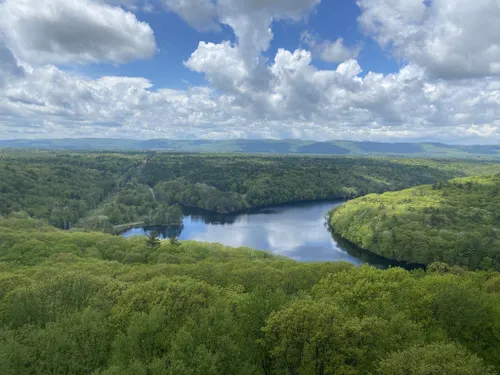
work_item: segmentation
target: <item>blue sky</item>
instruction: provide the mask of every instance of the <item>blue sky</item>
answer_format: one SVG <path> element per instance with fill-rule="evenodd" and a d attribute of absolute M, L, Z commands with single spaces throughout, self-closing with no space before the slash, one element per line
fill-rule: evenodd
<path fill-rule="evenodd" d="M 199 32 L 190 26 L 177 14 L 170 12 L 165 12 L 158 9 L 154 11 L 137 11 L 136 15 L 138 19 L 149 24 L 154 30 L 158 52 L 150 59 L 135 61 L 128 64 L 94 64 L 79 68 L 83 73 L 96 77 L 107 75 L 116 75 L 146 77 L 154 83 L 155 87 L 181 89 L 193 85 L 202 85 L 206 82 L 203 76 L 188 69 L 183 64 L 197 47 L 200 40 L 216 43 L 226 40 L 236 43 L 236 38 L 231 28 L 227 26 L 216 32 Z M 400 65 L 388 52 L 383 50 L 375 41 L 363 34 L 357 24 L 357 19 L 360 13 L 360 9 L 354 1 L 348 0 L 321 2 L 307 19 L 299 22 L 290 20 L 278 20 L 273 23 L 274 38 L 269 49 L 263 55 L 269 59 L 273 59 L 279 48 L 294 50 L 304 45 L 301 41 L 301 33 L 307 30 L 317 33 L 321 39 L 334 40 L 340 37 L 344 39 L 345 45 L 355 45 L 362 42 L 363 48 L 357 59 L 364 70 L 361 75 L 365 74 L 369 71 L 384 73 L 391 73 L 399 71 Z M 335 69 L 339 63 L 326 63 L 316 58 L 313 63 L 320 69 Z"/>
<path fill-rule="evenodd" d="M 500 3 L 487 0 L 390 0 L 325 1 L 318 0 L 87 0 L 2 0 L 0 7 L 0 138 L 122 137 L 127 138 L 191 138 L 210 139 L 265 138 L 340 139 L 386 141 L 434 141 L 467 144 L 500 143 Z"/>

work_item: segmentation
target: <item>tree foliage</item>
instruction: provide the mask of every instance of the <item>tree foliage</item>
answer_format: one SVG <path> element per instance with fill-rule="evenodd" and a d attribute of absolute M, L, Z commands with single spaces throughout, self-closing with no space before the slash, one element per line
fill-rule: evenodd
<path fill-rule="evenodd" d="M 397 159 L 349 157 L 263 156 L 159 153 L 123 153 L 34 151 L 0 151 L 0 215 L 23 211 L 32 217 L 48 220 L 51 225 L 65 229 L 76 227 L 91 230 L 114 232 L 134 225 L 180 225 L 182 213 L 178 205 L 196 207 L 220 213 L 234 212 L 257 206 L 312 200 L 356 197 L 369 193 L 377 193 L 446 180 L 454 177 L 500 172 L 500 163 L 492 161 Z"/>
<path fill-rule="evenodd" d="M 475 269 L 491 269 L 500 270 L 500 205 L 498 199 L 500 195 L 500 177 L 496 175 L 488 177 L 474 177 L 462 178 L 380 195 L 369 195 L 349 202 L 332 212 L 330 222 L 335 232 L 353 243 L 387 258 L 424 264 L 438 262 L 469 267 Z"/>
<path fill-rule="evenodd" d="M 345 263 L 298 263 L 289 259 L 246 248 L 234 249 L 220 245 L 183 241 L 172 243 L 164 241 L 152 248 L 144 237 L 127 239 L 107 234 L 62 231 L 30 218 L 11 216 L 0 221 L 0 374 L 92 374 L 97 375 L 130 374 L 249 374 L 277 375 L 282 374 L 360 374 L 464 375 L 495 374 L 500 368 L 500 295 L 497 286 L 500 275 L 492 271 L 470 271 L 441 264 L 411 272 L 398 268 L 379 270 L 369 266 L 358 267 Z"/>

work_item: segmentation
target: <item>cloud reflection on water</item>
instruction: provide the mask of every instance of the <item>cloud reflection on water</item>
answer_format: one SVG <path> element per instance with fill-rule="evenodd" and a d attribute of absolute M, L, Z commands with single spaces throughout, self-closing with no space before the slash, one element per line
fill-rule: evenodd
<path fill-rule="evenodd" d="M 332 237 L 325 226 L 325 214 L 340 202 L 331 200 L 330 202 L 313 202 L 289 205 L 264 209 L 236 215 L 223 215 L 197 211 L 196 210 L 184 218 L 184 226 L 180 234 L 180 240 L 194 240 L 206 242 L 218 242 L 228 246 L 239 247 L 244 246 L 262 250 L 266 250 L 301 261 L 336 261 L 343 260 L 357 264 L 364 263 L 356 257 L 348 254 Z M 136 228 L 124 234 L 126 236 L 141 235 L 148 231 Z M 170 228 L 165 228 L 159 231 L 162 237 L 167 237 L 176 232 Z"/>

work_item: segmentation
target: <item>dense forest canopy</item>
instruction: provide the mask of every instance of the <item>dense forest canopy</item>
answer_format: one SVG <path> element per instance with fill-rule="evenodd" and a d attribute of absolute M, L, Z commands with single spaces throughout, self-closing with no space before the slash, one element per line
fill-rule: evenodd
<path fill-rule="evenodd" d="M 466 266 L 472 269 L 500 269 L 500 175 L 486 177 L 467 177 L 380 195 L 373 194 L 353 200 L 336 209 L 331 215 L 330 222 L 335 232 L 352 242 L 379 255 L 393 259 L 427 264 L 438 261 Z"/>
<path fill-rule="evenodd" d="M 190 206 L 221 213 L 235 212 L 252 207 L 311 200 L 357 197 L 369 193 L 396 190 L 427 183 L 433 183 L 471 174 L 488 174 L 500 172 L 500 163 L 492 161 L 403 159 L 340 157 L 261 156 L 155 153 L 127 153 L 28 151 L 1 151 L 0 156 L 0 214 L 24 211 L 33 217 L 47 220 L 52 225 L 63 229 L 75 228 L 115 232 L 128 225 L 178 225 L 183 217 L 179 206 Z"/>
<path fill-rule="evenodd" d="M 46 152 L 1 152 L 0 157 L 0 214 L 4 214 L 18 211 L 25 211 L 34 217 L 46 219 L 53 225 L 63 228 L 68 228 L 73 225 L 90 210 L 97 208 L 102 201 L 117 188 L 124 185 L 129 177 L 128 170 L 137 168 L 142 162 L 141 158 L 126 155 L 81 153 L 83 154 Z"/>
<path fill-rule="evenodd" d="M 481 375 L 498 374 L 500 365 L 500 274 L 492 271 L 471 271 L 435 263 L 426 270 L 410 272 L 398 268 L 382 271 L 368 266 L 358 267 L 345 263 L 301 263 L 246 248 L 234 249 L 217 244 L 165 241 L 143 238 L 126 239 L 106 234 L 62 231 L 20 214 L 0 219 L 0 373 L 7 375 L 39 374 L 148 375 L 172 374 L 179 375 L 275 374 L 362 375 Z"/>

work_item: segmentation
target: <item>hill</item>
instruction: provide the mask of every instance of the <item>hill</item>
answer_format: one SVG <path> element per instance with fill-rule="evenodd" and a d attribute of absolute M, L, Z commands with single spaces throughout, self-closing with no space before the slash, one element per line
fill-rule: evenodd
<path fill-rule="evenodd" d="M 437 143 L 395 143 L 340 141 L 332 141 L 320 142 L 301 140 L 175 140 L 163 139 L 141 140 L 119 139 L 54 139 L 32 140 L 6 140 L 0 141 L 0 148 L 26 148 L 49 149 L 80 150 L 157 150 L 181 152 L 228 153 L 255 153 L 288 154 L 346 155 L 376 155 L 399 156 L 428 157 L 459 157 L 468 158 L 472 157 L 491 158 L 500 158 L 500 146 L 493 145 L 471 146 L 449 145 Z"/>
<path fill-rule="evenodd" d="M 5 375 L 80 374 L 107 375 L 187 375 L 363 374 L 386 375 L 424 374 L 455 375 L 495 375 L 500 368 L 500 273 L 468 272 L 457 267 L 447 270 L 439 266 L 411 273 L 399 268 L 381 270 L 342 263 L 303 264 L 247 248 L 233 249 L 220 245 L 188 241 L 177 244 L 167 241 L 160 244 L 141 238 L 126 239 L 101 233 L 82 233 L 57 230 L 41 222 L 16 215 L 0 219 L 0 373 Z"/>
<path fill-rule="evenodd" d="M 140 223 L 158 225 L 179 224 L 183 216 L 177 205 L 195 207 L 221 213 L 235 212 L 254 207 L 313 200 L 350 198 L 371 193 L 378 193 L 475 174 L 500 173 L 500 162 L 472 160 L 391 159 L 379 158 L 255 155 L 187 154 L 159 152 L 150 153 L 132 152 L 125 153 L 11 150 L 0 152 L 0 215 L 23 210 L 33 217 L 46 219 L 52 225 L 67 229 L 75 226 L 111 232 L 125 224 Z"/>
<path fill-rule="evenodd" d="M 380 195 L 372 194 L 348 202 L 331 213 L 330 223 L 335 232 L 356 245 L 390 259 L 426 264 L 438 261 L 465 266 L 475 269 L 500 269 L 500 176 L 487 177 L 469 177 L 417 187 L 397 192 L 384 193 Z"/>

